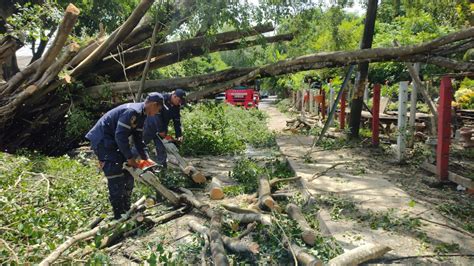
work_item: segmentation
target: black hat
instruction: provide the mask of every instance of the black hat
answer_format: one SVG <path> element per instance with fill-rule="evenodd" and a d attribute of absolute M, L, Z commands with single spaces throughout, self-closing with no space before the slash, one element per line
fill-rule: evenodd
<path fill-rule="evenodd" d="M 186 92 L 182 89 L 176 89 L 174 93 L 175 95 L 181 99 L 182 104 L 186 103 L 185 102 L 185 100 Z"/>
<path fill-rule="evenodd" d="M 153 93 L 149 93 L 146 99 L 146 101 L 151 101 L 159 103 L 163 105 L 164 103 L 164 99 L 162 94 L 157 92 L 151 92 Z"/>

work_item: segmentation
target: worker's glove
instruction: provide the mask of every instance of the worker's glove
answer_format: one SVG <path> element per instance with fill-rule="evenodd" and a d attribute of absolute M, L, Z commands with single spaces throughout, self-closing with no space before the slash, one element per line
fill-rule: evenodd
<path fill-rule="evenodd" d="M 176 139 L 176 140 L 178 143 L 182 143 L 184 140 L 183 136 L 181 136 Z"/>
<path fill-rule="evenodd" d="M 139 163 L 134 159 L 132 158 L 127 160 L 127 164 L 131 167 L 135 168 L 139 168 Z"/>
<path fill-rule="evenodd" d="M 149 159 L 145 160 L 140 160 L 138 163 L 138 168 L 143 169 L 153 166 L 158 165 L 153 160 Z"/>

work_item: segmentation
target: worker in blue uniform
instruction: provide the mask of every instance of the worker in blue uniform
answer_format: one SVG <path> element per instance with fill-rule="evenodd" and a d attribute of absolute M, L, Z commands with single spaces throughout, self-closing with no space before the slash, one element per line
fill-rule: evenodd
<path fill-rule="evenodd" d="M 173 93 L 163 93 L 164 102 L 164 106 L 160 114 L 153 116 L 148 116 L 145 122 L 143 138 L 145 143 L 154 142 L 156 149 L 156 163 L 157 163 L 165 168 L 167 167 L 167 155 L 166 150 L 162 142 L 163 139 L 168 139 L 168 126 L 170 121 L 173 121 L 175 133 L 175 139 L 179 144 L 183 141 L 180 111 L 181 107 L 185 102 L 185 98 L 186 94 L 184 90 L 180 89 L 176 89 Z"/>
<path fill-rule="evenodd" d="M 123 169 L 123 163 L 126 162 L 129 166 L 138 167 L 138 163 L 132 153 L 129 142 L 131 136 L 138 153 L 143 160 L 149 160 L 147 150 L 142 137 L 145 118 L 148 116 L 154 116 L 158 114 L 163 106 L 163 96 L 159 93 L 150 93 L 144 102 L 123 104 L 109 111 L 101 117 L 92 129 L 86 134 L 86 138 L 90 140 L 91 146 L 94 152 L 98 157 L 102 170 L 107 178 L 109 194 L 109 198 L 113 209 L 115 219 L 119 219 L 124 213 L 130 209 L 131 201 L 131 196 L 134 185 L 134 181 L 129 172 Z"/>

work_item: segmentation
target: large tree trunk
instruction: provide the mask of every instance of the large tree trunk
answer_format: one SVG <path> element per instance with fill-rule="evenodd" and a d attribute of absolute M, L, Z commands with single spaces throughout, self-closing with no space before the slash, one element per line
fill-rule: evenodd
<path fill-rule="evenodd" d="M 352 100 L 350 118 L 349 127 L 350 125 L 350 136 L 353 138 L 358 138 L 363 104 L 363 95 L 367 83 L 368 71 L 369 62 L 365 62 L 360 64 L 359 63 L 359 68 L 358 79 L 356 79 L 355 92 Z M 377 4 L 378 0 L 369 0 L 368 4 L 363 36 L 360 48 L 363 49 L 371 48 L 373 39 L 375 24 L 377 9 Z"/>

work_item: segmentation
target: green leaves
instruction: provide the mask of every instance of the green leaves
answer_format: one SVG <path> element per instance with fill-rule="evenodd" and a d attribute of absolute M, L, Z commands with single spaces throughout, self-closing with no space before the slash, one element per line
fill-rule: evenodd
<path fill-rule="evenodd" d="M 271 146 L 275 144 L 274 134 L 269 131 L 266 126 L 266 116 L 262 112 L 255 109 L 247 110 L 225 104 L 199 104 L 183 112 L 182 117 L 182 121 L 184 129 L 184 136 L 185 142 L 180 148 L 184 155 L 210 155 L 233 154 L 239 153 L 245 150 L 247 144 L 257 147 L 267 146 Z"/>
<path fill-rule="evenodd" d="M 56 158 L 43 156 L 36 153 L 28 153 L 21 155 L 11 155 L 0 152 L 0 226 L 9 229 L 1 232 L 2 237 L 17 254 L 20 259 L 20 263 L 33 263 L 37 262 L 58 245 L 64 241 L 66 237 L 75 234 L 79 228 L 85 227 L 92 217 L 108 212 L 108 204 L 106 186 L 105 182 L 95 166 L 95 160 L 85 159 L 84 165 L 66 156 Z M 0 255 L 0 263 L 4 263 L 7 257 Z M 4 248 L 0 246 L 0 254 L 3 254 Z"/>

